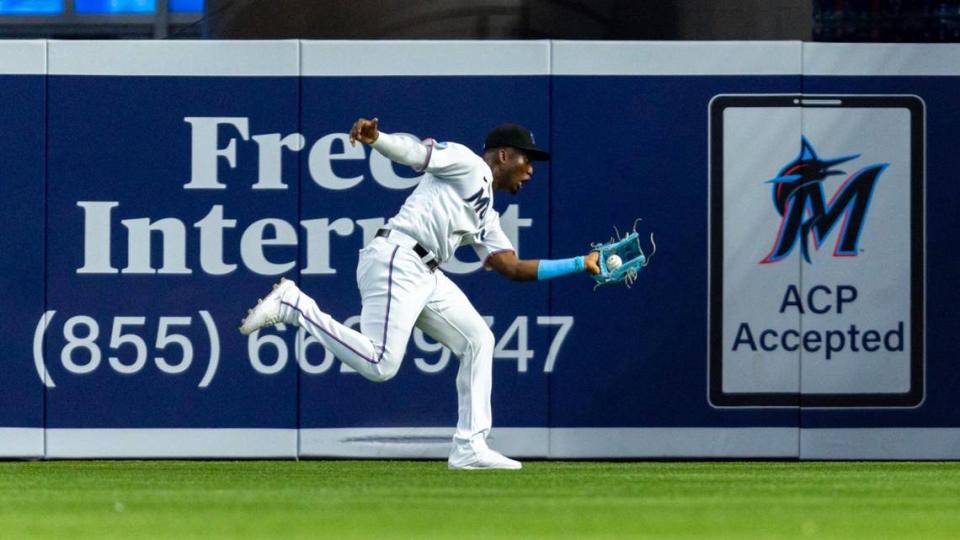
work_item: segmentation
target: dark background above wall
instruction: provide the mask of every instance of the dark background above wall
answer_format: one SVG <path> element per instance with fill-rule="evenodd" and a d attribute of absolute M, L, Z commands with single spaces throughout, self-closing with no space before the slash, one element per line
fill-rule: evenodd
<path fill-rule="evenodd" d="M 286 38 L 325 39 L 492 39 L 526 38 L 638 40 L 659 39 L 711 40 L 716 39 L 811 39 L 812 9 L 810 0 L 744 0 L 721 2 L 710 0 L 657 1 L 653 0 L 444 0 L 413 3 L 402 0 L 385 0 L 378 2 L 360 2 L 348 0 L 208 0 L 207 9 L 209 37 L 220 39 Z"/>
<path fill-rule="evenodd" d="M 960 0 L 723 0 L 457 0 L 360 2 L 348 0 L 207 0 L 206 37 L 221 39 L 301 38 L 308 39 L 544 39 L 639 40 L 793 40 L 843 42 L 955 42 L 960 40 Z"/>

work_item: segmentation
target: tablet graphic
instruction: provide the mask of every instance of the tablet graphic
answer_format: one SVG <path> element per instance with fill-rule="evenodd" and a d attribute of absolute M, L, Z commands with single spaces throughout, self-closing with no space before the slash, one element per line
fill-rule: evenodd
<path fill-rule="evenodd" d="M 716 407 L 913 407 L 923 402 L 924 389 L 924 106 L 919 97 L 898 95 L 720 95 L 709 102 L 710 129 L 708 399 Z"/>

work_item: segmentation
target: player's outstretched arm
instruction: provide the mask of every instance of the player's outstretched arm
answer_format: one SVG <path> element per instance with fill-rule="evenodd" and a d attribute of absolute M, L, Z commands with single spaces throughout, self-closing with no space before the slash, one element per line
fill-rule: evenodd
<path fill-rule="evenodd" d="M 548 260 L 520 260 L 512 250 L 494 254 L 487 258 L 486 264 L 505 277 L 514 281 L 529 281 L 550 279 L 574 273 L 585 272 L 595 275 L 600 273 L 598 252 L 592 252 L 587 255 L 568 259 Z"/>
<path fill-rule="evenodd" d="M 350 144 L 355 145 L 357 141 L 369 145 L 377 151 L 392 161 L 412 167 L 416 170 L 421 171 L 426 167 L 429 156 L 428 148 L 422 143 L 412 138 L 393 135 L 379 131 L 379 118 L 370 119 L 360 118 L 354 124 L 350 131 L 349 136 Z"/>

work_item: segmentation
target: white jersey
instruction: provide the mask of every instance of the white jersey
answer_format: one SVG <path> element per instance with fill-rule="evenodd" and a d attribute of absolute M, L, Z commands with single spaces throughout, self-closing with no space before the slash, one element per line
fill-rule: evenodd
<path fill-rule="evenodd" d="M 417 240 L 423 247 L 433 252 L 441 263 L 450 259 L 457 248 L 463 245 L 472 245 L 482 261 L 494 253 L 515 250 L 502 229 L 498 212 L 493 209 L 493 173 L 482 158 L 463 145 L 455 143 L 440 143 L 429 139 L 422 143 L 410 138 L 381 133 L 372 146 L 391 160 L 411 166 L 416 170 L 426 173 L 395 216 L 387 222 L 386 227 L 406 234 Z"/>

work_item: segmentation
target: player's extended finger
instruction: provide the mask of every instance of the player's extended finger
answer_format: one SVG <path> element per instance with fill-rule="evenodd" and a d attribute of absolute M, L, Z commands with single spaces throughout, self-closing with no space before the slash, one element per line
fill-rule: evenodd
<path fill-rule="evenodd" d="M 354 123 L 349 132 L 349 140 L 351 145 L 355 145 L 356 142 L 359 137 L 360 133 L 359 124 L 359 120 Z"/>

